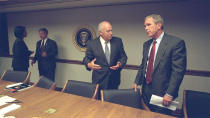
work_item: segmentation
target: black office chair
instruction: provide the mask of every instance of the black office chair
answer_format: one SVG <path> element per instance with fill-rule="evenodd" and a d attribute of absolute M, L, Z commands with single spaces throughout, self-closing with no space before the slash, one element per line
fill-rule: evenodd
<path fill-rule="evenodd" d="M 184 90 L 183 101 L 184 117 L 187 118 L 210 118 L 210 93 L 196 91 L 188 90 Z"/>
<path fill-rule="evenodd" d="M 36 84 L 33 85 L 41 88 L 43 88 L 53 90 L 55 90 L 56 86 L 56 83 L 51 80 L 47 78 L 42 76 Z"/>
<path fill-rule="evenodd" d="M 6 70 L 8 71 L 4 71 L 1 77 L 1 80 L 3 80 L 15 82 L 19 82 L 28 83 L 30 79 L 31 72 L 18 71 Z"/>
<path fill-rule="evenodd" d="M 123 105 L 136 108 L 142 109 L 149 110 L 149 109 L 143 101 L 143 99 L 141 99 L 141 96 L 140 89 L 137 89 L 136 93 L 133 89 L 120 89 L 118 90 L 101 90 L 101 98 L 102 102 L 105 101 L 114 103 Z"/>
<path fill-rule="evenodd" d="M 86 82 L 77 81 L 73 80 L 67 80 L 65 84 L 63 90 L 62 88 L 62 92 L 68 93 L 76 95 L 90 98 L 97 99 L 98 93 L 98 89 L 99 85 L 98 84 L 94 84 Z"/>

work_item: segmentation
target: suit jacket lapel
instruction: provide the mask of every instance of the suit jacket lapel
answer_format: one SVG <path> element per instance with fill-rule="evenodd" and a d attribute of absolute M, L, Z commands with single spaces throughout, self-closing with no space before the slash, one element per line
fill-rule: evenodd
<path fill-rule="evenodd" d="M 96 47 L 97 45 L 97 50 L 95 51 L 99 51 L 99 55 L 100 53 L 106 63 L 108 64 L 106 57 L 104 53 L 103 48 L 100 41 L 100 37 L 97 38 L 97 42 Z"/>
<path fill-rule="evenodd" d="M 39 51 L 41 46 L 41 41 L 43 40 L 39 40 L 38 43 L 37 47 L 38 49 Z"/>
<path fill-rule="evenodd" d="M 164 34 L 162 41 L 160 43 L 156 56 L 154 66 L 153 73 L 154 71 L 157 67 L 160 62 L 161 57 L 164 56 L 167 46 L 168 41 L 167 40 L 167 34 Z"/>
<path fill-rule="evenodd" d="M 113 59 L 114 57 L 114 52 L 116 48 L 115 44 L 113 40 L 110 40 L 110 65 L 114 62 L 111 62 L 115 59 Z"/>
<path fill-rule="evenodd" d="M 144 54 L 146 55 L 144 55 L 146 58 L 147 61 L 149 58 L 149 50 L 151 45 L 153 41 L 151 38 L 145 48 L 145 53 Z"/>
<path fill-rule="evenodd" d="M 49 40 L 48 38 L 45 43 L 44 48 L 47 47 Z"/>

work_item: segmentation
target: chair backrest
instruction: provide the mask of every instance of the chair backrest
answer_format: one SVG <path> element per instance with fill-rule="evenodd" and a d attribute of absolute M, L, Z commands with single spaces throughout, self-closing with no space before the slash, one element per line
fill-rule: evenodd
<path fill-rule="evenodd" d="M 8 70 L 6 72 L 5 70 L 1 77 L 2 80 L 10 81 L 15 82 L 19 82 L 28 83 L 30 79 L 31 72 L 20 71 L 16 71 Z"/>
<path fill-rule="evenodd" d="M 188 90 L 184 90 L 183 100 L 184 114 L 185 118 L 209 118 L 210 116 L 210 93 L 196 91 Z"/>
<path fill-rule="evenodd" d="M 90 98 L 97 99 L 98 93 L 98 89 L 99 85 L 98 84 L 94 84 L 86 82 L 77 81 L 73 80 L 67 80 L 62 90 L 62 92 L 68 93 L 76 95 Z"/>
<path fill-rule="evenodd" d="M 104 101 L 110 102 L 123 105 L 136 108 L 143 109 L 144 109 L 144 106 L 142 104 L 140 91 L 138 88 L 136 92 L 132 89 L 121 89 L 117 90 L 113 89 L 115 90 L 101 90 L 101 100 Z"/>
<path fill-rule="evenodd" d="M 42 88 L 51 89 L 49 90 L 54 90 L 56 87 L 56 83 L 49 79 L 45 77 L 41 77 L 38 82 L 33 86 L 36 86 Z"/>

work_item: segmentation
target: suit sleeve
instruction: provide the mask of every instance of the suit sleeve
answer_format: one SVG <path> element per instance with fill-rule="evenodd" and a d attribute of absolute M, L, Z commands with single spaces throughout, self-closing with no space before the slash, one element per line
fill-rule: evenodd
<path fill-rule="evenodd" d="M 118 61 L 121 61 L 119 62 L 123 65 L 119 68 L 123 68 L 126 64 L 127 60 L 127 56 L 124 50 L 124 48 L 122 40 L 120 40 L 121 45 L 120 48 L 120 57 Z"/>
<path fill-rule="evenodd" d="M 25 52 L 24 47 L 24 46 L 23 42 L 19 41 L 18 41 L 16 42 L 15 43 L 13 49 L 13 56 L 20 59 L 20 58 L 24 57 L 25 53 L 26 53 L 28 52 Z"/>
<path fill-rule="evenodd" d="M 186 71 L 186 62 L 187 64 L 186 59 L 187 61 L 186 54 L 186 48 L 185 43 L 182 39 L 174 48 L 172 54 L 172 71 L 170 79 L 169 86 L 167 90 L 167 94 L 174 96 L 175 93 L 177 92 L 182 81 L 185 73 Z"/>
<path fill-rule="evenodd" d="M 34 63 L 35 62 L 38 60 L 39 56 L 39 48 L 38 44 L 39 46 L 38 41 L 36 45 L 36 50 L 35 55 L 33 59 Z"/>
<path fill-rule="evenodd" d="M 141 64 L 139 67 L 139 69 L 136 76 L 134 83 L 138 84 L 136 85 L 141 85 L 143 82 L 144 77 L 143 72 L 145 60 L 146 57 L 144 57 L 145 45 L 145 44 L 144 42 L 143 49 L 143 53 L 142 54 L 143 56 Z"/>
<path fill-rule="evenodd" d="M 27 53 L 29 57 L 32 53 L 32 51 L 28 50 L 28 53 Z"/>
<path fill-rule="evenodd" d="M 142 74 L 143 68 L 143 62 L 139 67 L 139 69 L 134 82 L 135 83 L 138 85 L 141 85 L 143 82 L 143 78 L 142 80 L 143 76 Z M 143 59 L 142 58 L 142 60 L 143 60 Z"/>
<path fill-rule="evenodd" d="M 48 53 L 47 51 L 47 56 L 50 57 L 54 58 L 55 57 L 57 56 L 58 52 L 58 50 L 57 45 L 55 41 L 52 41 L 51 46 L 50 44 L 51 48 L 51 49 Z"/>
<path fill-rule="evenodd" d="M 92 61 L 94 58 L 95 57 L 92 50 L 91 45 L 91 41 L 88 41 L 87 44 L 87 49 L 85 55 L 85 57 L 83 59 L 83 64 L 85 64 L 86 69 L 90 71 L 92 69 L 88 68 L 88 63 Z"/>

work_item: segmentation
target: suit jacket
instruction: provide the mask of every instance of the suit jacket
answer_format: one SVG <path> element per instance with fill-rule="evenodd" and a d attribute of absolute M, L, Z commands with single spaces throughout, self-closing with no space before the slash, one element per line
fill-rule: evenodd
<path fill-rule="evenodd" d="M 27 46 L 23 40 L 24 39 L 21 39 L 17 38 L 14 43 L 13 46 L 13 50 L 12 48 L 13 54 L 12 67 L 15 68 L 17 68 L 28 69 L 29 65 L 29 57 L 32 53 L 33 52 L 29 51 Z"/>
<path fill-rule="evenodd" d="M 97 64 L 101 66 L 102 68 L 99 70 L 94 70 L 92 73 L 92 83 L 106 84 L 106 85 L 111 83 L 114 85 L 119 85 L 120 83 L 120 72 L 125 65 L 127 61 L 127 56 L 124 50 L 123 44 L 121 39 L 116 37 L 114 37 L 110 40 L 111 48 L 110 60 L 110 64 L 108 64 L 107 60 L 102 47 L 100 40 L 99 36 L 96 40 L 91 40 L 87 42 L 87 46 L 86 55 L 83 60 L 83 62 L 86 66 L 86 69 L 89 70 L 91 69 L 86 65 L 93 60 L 95 57 L 96 59 L 95 64 Z M 116 65 L 118 61 L 123 65 L 118 69 L 115 71 L 109 69 L 109 67 Z M 107 87 L 103 88 L 106 89 L 106 88 Z"/>
<path fill-rule="evenodd" d="M 47 56 L 46 57 L 42 57 L 41 55 L 42 51 L 40 47 L 41 45 L 41 41 L 43 40 L 39 40 L 36 45 L 36 52 L 34 57 L 33 60 L 35 63 L 38 59 L 38 66 L 39 70 L 43 70 L 42 69 L 51 71 L 52 69 L 54 70 L 56 66 L 56 57 L 58 52 L 57 45 L 55 41 L 48 38 L 48 39 L 45 44 L 43 48 L 43 51 L 47 53 Z"/>
<path fill-rule="evenodd" d="M 135 83 L 138 84 L 143 84 L 143 94 L 145 94 L 147 98 L 147 100 L 150 100 L 151 94 L 155 94 L 160 96 L 164 96 L 166 93 L 174 97 L 175 99 L 178 95 L 178 93 L 179 87 L 183 79 L 184 75 L 186 71 L 186 49 L 184 40 L 178 38 L 167 34 L 165 33 L 160 44 L 157 52 L 153 70 L 152 77 L 152 82 L 148 85 L 146 84 L 145 77 L 147 65 L 148 55 L 150 46 L 153 41 L 152 39 L 148 41 L 145 42 L 143 46 L 143 55 L 142 64 L 141 64 L 136 77 Z"/>

